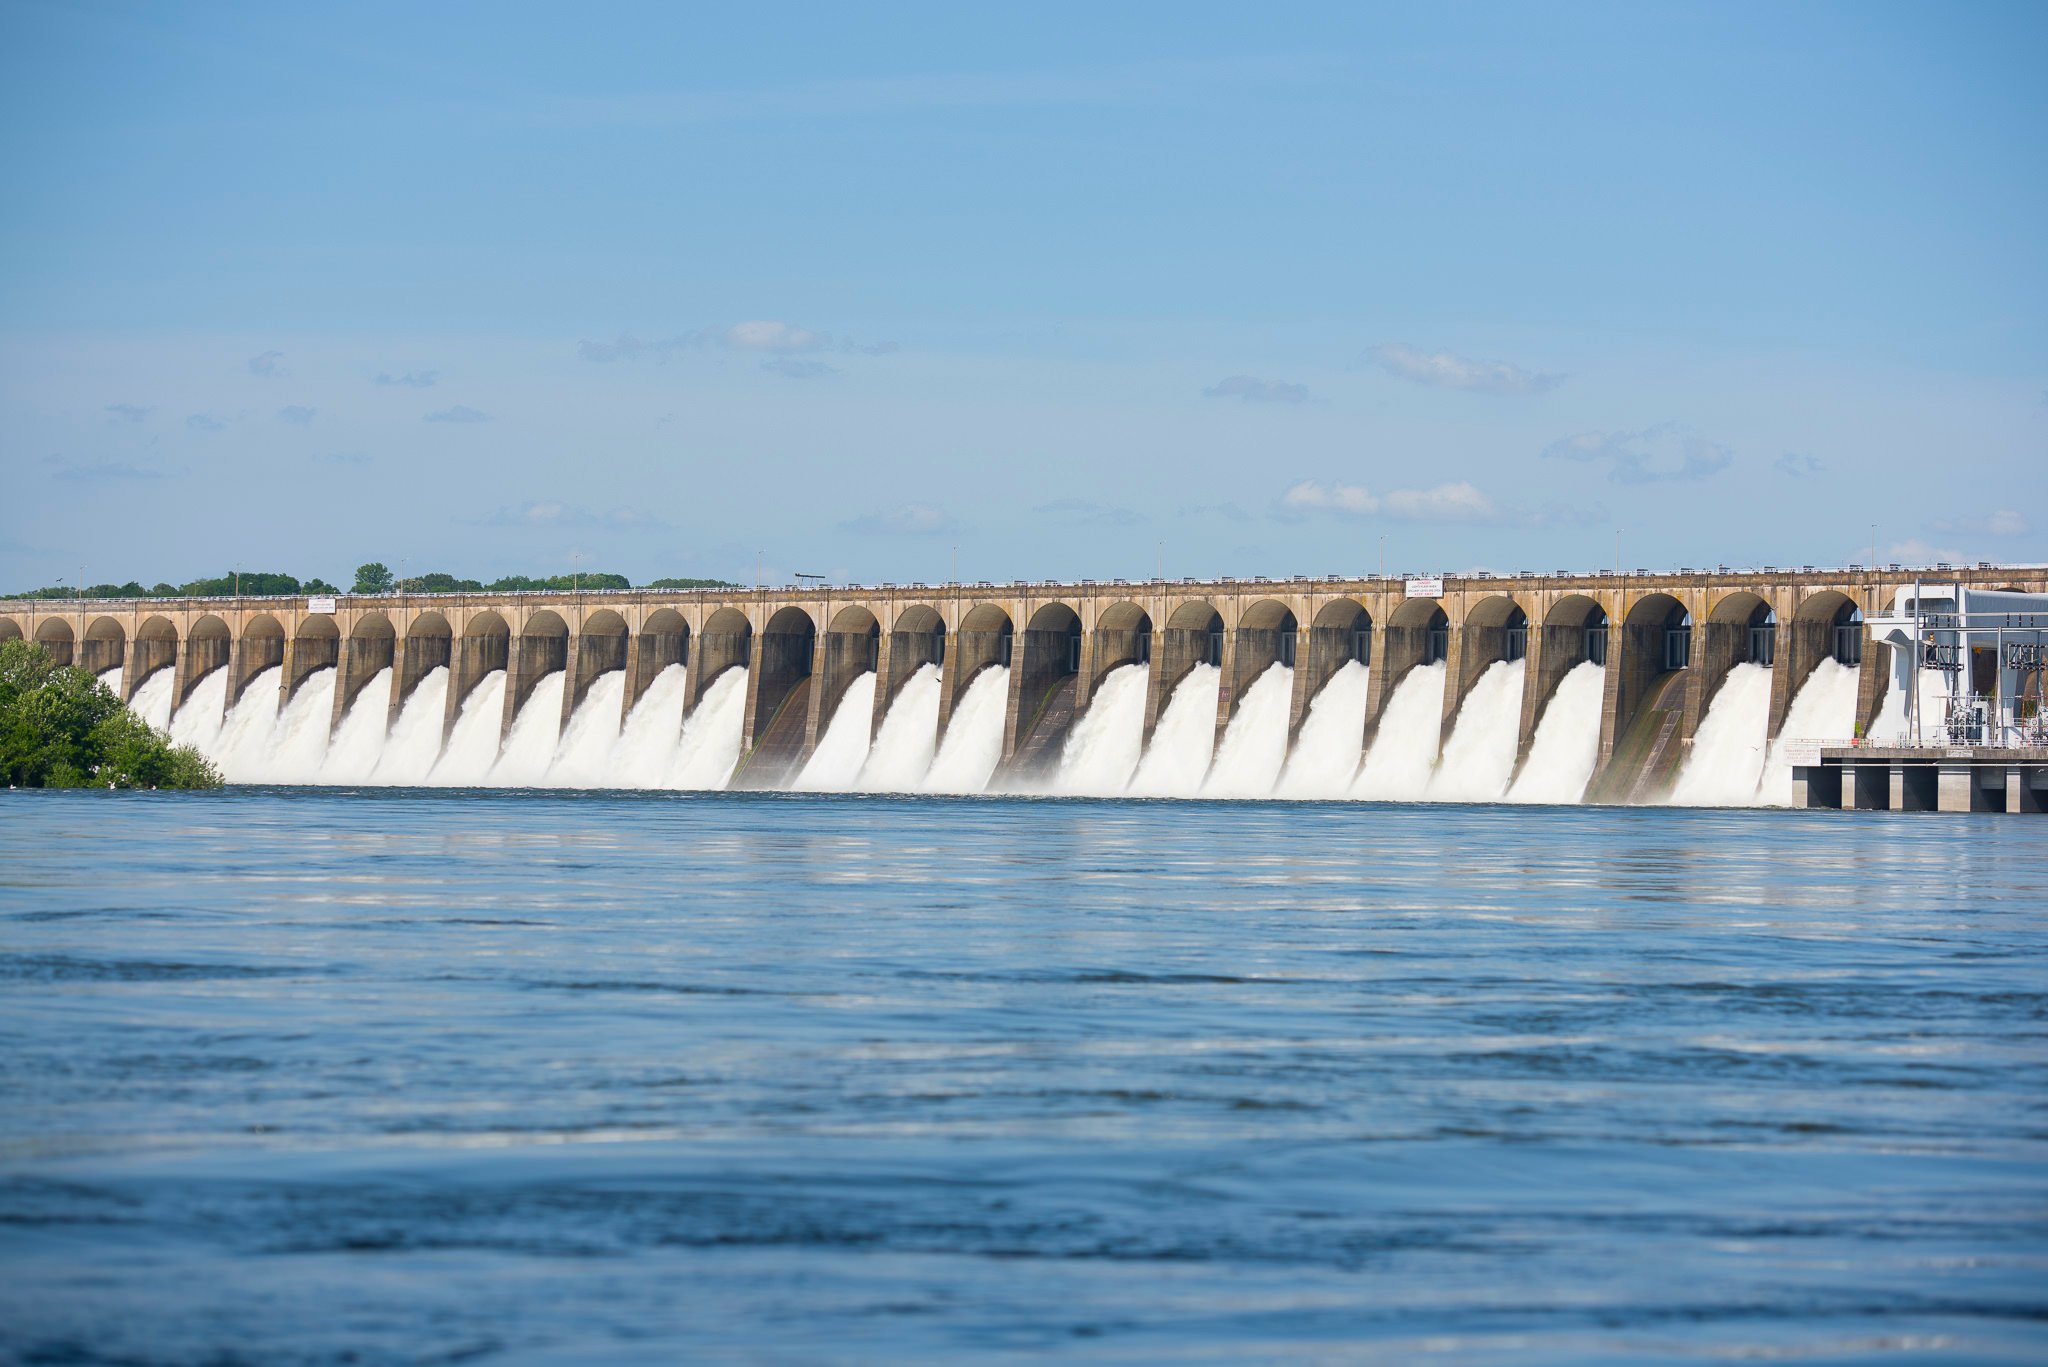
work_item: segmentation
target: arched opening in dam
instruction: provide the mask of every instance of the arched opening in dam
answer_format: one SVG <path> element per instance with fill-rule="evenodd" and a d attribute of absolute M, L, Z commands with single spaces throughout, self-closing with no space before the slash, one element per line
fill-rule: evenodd
<path fill-rule="evenodd" d="M 1578 670 L 1580 679 L 1603 670 L 1607 660 L 1608 616 L 1603 606 L 1588 596 L 1573 594 L 1558 599 L 1546 612 L 1535 634 L 1531 676 L 1525 679 L 1519 738 L 1518 771 L 1527 762 L 1536 738 L 1564 680 Z M 1596 703 L 1593 746 L 1597 749 L 1598 712 Z"/>
<path fill-rule="evenodd" d="M 627 642 L 627 674 L 622 702 L 622 715 L 629 715 L 663 671 L 672 667 L 686 670 L 689 664 L 691 631 L 687 619 L 675 609 L 663 607 L 647 615 L 640 631 Z"/>
<path fill-rule="evenodd" d="M 881 626 L 877 618 L 865 607 L 848 606 L 833 616 L 824 635 L 817 665 L 815 716 L 811 744 L 815 746 L 826 734 L 850 689 L 862 676 L 876 673 L 880 665 Z M 872 734 L 873 708 L 871 695 L 858 727 L 862 748 Z"/>
<path fill-rule="evenodd" d="M 1389 715 L 1398 717 L 1403 727 L 1428 725 L 1430 733 L 1423 746 L 1432 765 L 1441 740 L 1445 664 L 1449 651 L 1450 630 L 1448 617 L 1438 599 L 1408 598 L 1392 612 L 1381 634 L 1372 671 L 1364 740 L 1368 758 Z M 1412 761 L 1403 765 L 1404 770 L 1414 769 Z"/>
<path fill-rule="evenodd" d="M 1348 665 L 1370 670 L 1373 653 L 1373 619 L 1365 607 L 1353 599 L 1339 598 L 1319 608 L 1309 627 L 1307 652 L 1297 651 L 1296 671 L 1299 681 L 1296 691 L 1303 703 L 1295 709 L 1294 729 L 1298 730 L 1306 712 L 1334 677 Z"/>
<path fill-rule="evenodd" d="M 1296 616 L 1286 605 L 1267 598 L 1251 604 L 1242 614 L 1232 635 L 1231 667 L 1229 677 L 1223 681 L 1224 695 L 1219 707 L 1219 726 L 1225 726 L 1237 713 L 1247 690 L 1277 664 L 1290 672 L 1297 666 L 1299 626 Z"/>
<path fill-rule="evenodd" d="M 193 624 L 185 644 L 185 668 L 182 683 L 174 700 L 174 709 L 183 707 L 203 679 L 228 664 L 232 646 L 232 635 L 226 622 L 217 615 L 207 614 Z"/>
<path fill-rule="evenodd" d="M 1007 724 L 1004 749 L 1016 774 L 1035 774 L 1058 755 L 1058 747 L 1073 721 L 1076 686 L 1081 663 L 1083 634 L 1079 613 L 1065 603 L 1049 603 L 1037 609 L 1026 624 L 1021 652 L 1012 652 L 1010 712 L 1014 725 Z"/>
<path fill-rule="evenodd" d="M 397 669 L 389 712 L 389 720 L 395 723 L 406 703 L 412 699 L 421 682 L 437 669 L 450 670 L 454 657 L 452 628 L 445 614 L 430 610 L 417 614 L 407 626 L 402 646 L 402 663 Z"/>
<path fill-rule="evenodd" d="M 1198 600 L 1182 603 L 1169 617 L 1157 635 L 1147 692 L 1142 740 L 1148 747 L 1177 688 L 1200 666 L 1216 671 L 1214 678 L 1219 679 L 1224 652 L 1224 622 L 1219 612 L 1209 602 Z M 1209 724 L 1213 733 L 1213 708 Z"/>
<path fill-rule="evenodd" d="M 744 722 L 745 753 L 734 782 L 749 788 L 774 788 L 783 786 L 805 759 L 817 631 L 813 618 L 802 608 L 784 607 L 768 618 L 754 643 L 754 666 L 748 682 L 749 695 Z"/>
<path fill-rule="evenodd" d="M 1443 724 L 1446 742 L 1469 694 L 1490 674 L 1494 677 L 1489 692 L 1500 692 L 1501 681 L 1510 674 L 1519 676 L 1528 653 L 1528 615 L 1520 603 L 1508 595 L 1490 595 L 1469 607 L 1457 636 L 1456 670 L 1447 672 Z M 1510 703 L 1511 711 L 1519 712 L 1521 688 L 1518 676 Z"/>
<path fill-rule="evenodd" d="M 288 652 L 284 668 L 282 703 L 287 704 L 297 695 L 308 679 L 321 670 L 334 668 L 339 661 L 340 639 L 339 627 L 330 615 L 310 615 L 300 620 L 288 644 Z"/>
<path fill-rule="evenodd" d="M 715 611 L 705 620 L 693 649 L 694 658 L 689 664 L 690 685 L 686 694 L 686 710 L 693 711 L 713 684 L 724 674 L 736 667 L 744 671 L 751 666 L 753 627 L 746 615 L 737 608 L 725 607 Z"/>
<path fill-rule="evenodd" d="M 1627 611 L 1608 668 L 1613 676 L 1615 700 L 1602 746 L 1607 755 L 1594 794 L 1603 801 L 1649 800 L 1669 789 L 1684 748 L 1683 721 L 1692 651 L 1693 623 L 1687 607 L 1669 594 L 1649 593 L 1638 599 Z"/>
<path fill-rule="evenodd" d="M 451 726 L 463 705 L 486 677 L 507 672 L 511 654 L 511 628 L 497 611 L 486 609 L 474 613 L 463 626 L 462 634 L 455 644 L 455 659 L 447 701 L 448 720 Z"/>
<path fill-rule="evenodd" d="M 10 617 L 0 617 L 0 641 L 24 639 L 24 634 L 22 627 Z"/>
<path fill-rule="evenodd" d="M 506 729 L 543 679 L 552 674 L 565 672 L 568 665 L 569 628 L 563 617 L 553 610 L 542 609 L 530 613 L 521 625 L 518 635 L 512 643 L 512 653 L 507 675 Z"/>
<path fill-rule="evenodd" d="M 338 675 L 334 717 L 337 723 L 354 703 L 365 687 L 380 674 L 392 668 L 396 654 L 397 632 L 388 617 L 381 611 L 358 614 L 351 626 L 343 654 L 343 663 Z"/>
<path fill-rule="evenodd" d="M 576 654 L 564 701 L 563 714 L 564 722 L 582 704 L 591 687 L 604 674 L 626 670 L 629 640 L 627 623 L 621 614 L 611 609 L 601 609 L 586 615 L 575 637 Z"/>
<path fill-rule="evenodd" d="M 1097 617 L 1092 639 L 1092 656 L 1085 689 L 1091 699 L 1107 675 L 1125 665 L 1148 665 L 1153 657 L 1153 624 L 1150 615 L 1139 605 L 1124 600 L 1104 609 Z"/>
<path fill-rule="evenodd" d="M 77 664 L 97 677 L 126 664 L 127 633 L 122 624 L 113 617 L 101 616 L 95 618 L 87 625 L 83 639 L 79 642 Z"/>
<path fill-rule="evenodd" d="M 68 666 L 73 663 L 74 655 L 75 631 L 68 621 L 60 617 L 47 617 L 36 624 L 35 642 L 44 648 L 56 664 Z"/>
<path fill-rule="evenodd" d="M 945 619 L 935 607 L 919 604 L 905 608 L 899 614 L 889 633 L 886 677 L 878 680 L 878 693 L 873 723 L 878 728 L 908 681 L 926 666 L 941 668 L 947 659 L 947 633 Z"/>
<path fill-rule="evenodd" d="M 123 692 L 132 698 L 147 680 L 162 671 L 175 668 L 180 637 L 176 627 L 168 618 L 152 614 L 138 628 L 131 649 L 131 660 L 124 673 Z"/>
<path fill-rule="evenodd" d="M 280 669 L 285 653 L 285 630 L 278 618 L 268 613 L 259 613 L 245 620 L 231 655 L 232 667 L 227 689 L 226 706 L 231 709 L 239 703 L 254 682 L 267 671 Z M 275 678 L 271 682 L 270 705 L 276 707 L 278 691 Z"/>

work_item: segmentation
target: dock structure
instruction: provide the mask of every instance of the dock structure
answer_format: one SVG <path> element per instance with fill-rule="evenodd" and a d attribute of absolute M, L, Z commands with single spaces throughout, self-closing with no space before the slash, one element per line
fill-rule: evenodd
<path fill-rule="evenodd" d="M 1793 807 L 1904 812 L 2040 814 L 2048 810 L 2048 747 L 1968 747 L 1869 745 L 1813 745 L 1792 753 Z"/>

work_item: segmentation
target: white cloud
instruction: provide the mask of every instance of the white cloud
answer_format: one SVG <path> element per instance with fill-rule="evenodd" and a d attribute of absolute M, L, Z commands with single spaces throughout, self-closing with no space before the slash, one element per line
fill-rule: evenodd
<path fill-rule="evenodd" d="M 1447 352 L 1429 353 L 1406 345 L 1388 344 L 1372 348 L 1367 358 L 1389 374 L 1427 386 L 1498 395 L 1523 395 L 1543 392 L 1557 386 L 1565 377 L 1559 374 L 1540 374 L 1506 362 L 1473 360 Z"/>
<path fill-rule="evenodd" d="M 1234 375 L 1221 380 L 1202 391 L 1205 396 L 1213 398 L 1235 398 L 1248 402 L 1304 403 L 1310 399 L 1310 393 L 1306 386 L 1296 383 L 1280 381 L 1265 381 L 1248 375 Z"/>
<path fill-rule="evenodd" d="M 1122 526 L 1138 525 L 1146 520 L 1142 514 L 1128 507 L 1069 497 L 1054 500 L 1034 506 L 1032 510 L 1034 514 L 1085 525 Z"/>
<path fill-rule="evenodd" d="M 1377 495 L 1363 485 L 1304 480 L 1290 487 L 1281 498 L 1283 508 L 1300 511 L 1326 511 L 1355 516 L 1379 516 L 1402 521 L 1487 522 L 1499 520 L 1501 513 L 1492 500 L 1468 481 L 1457 481 L 1419 489 L 1395 489 Z"/>
<path fill-rule="evenodd" d="M 318 410 L 304 405 L 288 405 L 278 410 L 277 417 L 279 421 L 295 425 L 306 426 L 314 420 Z"/>
<path fill-rule="evenodd" d="M 2024 535 L 2030 530 L 2030 525 L 2024 515 L 2014 509 L 2000 509 L 1986 516 L 1935 520 L 1926 526 L 1929 531 L 1942 536 L 1983 536 L 2004 537 Z"/>
<path fill-rule="evenodd" d="M 836 368 L 821 361 L 790 356 L 775 356 L 761 363 L 761 369 L 792 379 L 806 379 L 821 378 L 839 373 Z"/>
<path fill-rule="evenodd" d="M 456 405 L 449 408 L 424 414 L 423 421 L 441 423 L 470 424 L 486 422 L 492 420 L 492 415 L 464 405 Z"/>
<path fill-rule="evenodd" d="M 880 356 L 897 350 L 895 341 L 862 342 L 776 320 L 748 320 L 725 326 L 709 326 L 696 331 L 650 340 L 623 333 L 612 341 L 579 341 L 578 352 L 583 359 L 598 363 L 635 360 L 650 357 L 661 361 L 680 351 L 691 349 L 718 349 L 746 353 L 766 353 L 773 356 L 796 356 L 824 352 Z"/>
<path fill-rule="evenodd" d="M 286 373 L 282 368 L 283 352 L 275 350 L 270 350 L 249 359 L 247 365 L 249 373 L 255 376 L 266 378 L 280 377 Z"/>
<path fill-rule="evenodd" d="M 193 432 L 204 433 L 220 432 L 228 425 L 225 421 L 210 414 L 197 413 L 188 416 L 185 420 L 186 427 Z"/>
<path fill-rule="evenodd" d="M 779 321 L 756 320 L 736 323 L 715 334 L 723 346 L 736 350 L 783 352 L 804 352 L 820 350 L 830 345 L 832 339 L 828 335 Z"/>
<path fill-rule="evenodd" d="M 1689 433 L 1675 423 L 1665 423 L 1637 432 L 1594 431 L 1557 439 L 1540 453 L 1545 458 L 1606 465 L 1609 480 L 1624 484 L 1702 480 L 1722 471 L 1733 462 L 1728 448 Z"/>
<path fill-rule="evenodd" d="M 118 403 L 105 406 L 105 411 L 116 420 L 132 423 L 141 423 L 153 411 L 151 407 L 129 403 Z"/>
<path fill-rule="evenodd" d="M 1810 476 L 1824 472 L 1826 468 L 1825 463 L 1815 456 L 1797 454 L 1789 452 L 1781 455 L 1773 461 L 1773 468 L 1781 473 L 1797 478 Z"/>
<path fill-rule="evenodd" d="M 377 374 L 374 381 L 378 386 L 432 387 L 438 380 L 438 370 L 409 370 L 395 374 L 387 372 Z"/>
<path fill-rule="evenodd" d="M 1940 547 L 1918 538 L 1911 538 L 1891 543 L 1882 549 L 1881 558 L 1884 562 L 1916 567 L 1930 567 L 1938 563 L 1957 565 L 1966 563 L 1970 558 L 1960 549 Z"/>
<path fill-rule="evenodd" d="M 920 503 L 906 503 L 890 509 L 874 512 L 840 523 L 842 529 L 868 535 L 921 536 L 935 535 L 954 529 L 956 525 L 944 511 L 932 505 Z"/>

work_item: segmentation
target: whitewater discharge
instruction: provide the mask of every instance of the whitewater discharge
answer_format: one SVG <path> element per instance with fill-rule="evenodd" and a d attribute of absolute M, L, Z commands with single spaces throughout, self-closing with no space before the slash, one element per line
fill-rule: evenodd
<path fill-rule="evenodd" d="M 1605 687 L 1605 670 L 1599 665 L 1586 660 L 1568 670 L 1539 719 L 1528 756 L 1507 797 L 1510 802 L 1574 805 L 1581 801 L 1597 765 L 1601 709 Z"/>
<path fill-rule="evenodd" d="M 1245 692 L 1216 750 L 1214 762 L 1202 791 L 1204 796 L 1234 798 L 1261 798 L 1273 795 L 1286 759 L 1288 721 L 1292 698 L 1294 670 L 1278 661 L 1267 668 Z"/>
<path fill-rule="evenodd" d="M 938 665 L 925 662 L 903 683 L 888 709 L 856 786 L 865 791 L 912 791 L 926 778 L 934 762 L 942 680 Z"/>
<path fill-rule="evenodd" d="M 1281 797 L 1333 799 L 1345 797 L 1358 772 L 1362 758 L 1364 721 L 1369 698 L 1370 670 L 1356 660 L 1346 662 L 1311 701 L 1291 756 L 1274 792 Z"/>
<path fill-rule="evenodd" d="M 831 719 L 791 788 L 798 791 L 851 791 L 867 759 L 876 679 L 874 671 L 864 672 L 848 684 Z"/>
<path fill-rule="evenodd" d="M 1430 801 L 1489 802 L 1501 800 L 1506 794 L 1515 763 L 1526 660 L 1494 662 L 1477 680 L 1462 703 L 1451 733 L 1425 794 Z"/>
<path fill-rule="evenodd" d="M 1000 759 L 1011 671 L 1007 666 L 990 665 L 974 676 L 956 707 L 944 741 L 940 746 L 920 789 L 925 792 L 971 794 L 986 791 Z"/>
<path fill-rule="evenodd" d="M 1567 671 L 1541 715 L 1525 764 L 1515 767 L 1526 662 L 1495 662 L 1475 681 L 1438 753 L 1447 669 L 1442 663 L 1414 667 L 1389 698 L 1372 746 L 1361 744 L 1372 671 L 1348 660 L 1312 699 L 1293 745 L 1287 740 L 1296 671 L 1276 662 L 1252 679 L 1219 741 L 1215 738 L 1221 671 L 1199 663 L 1172 689 L 1148 744 L 1143 734 L 1150 666 L 1127 663 L 1106 673 L 1073 723 L 1050 770 L 1037 780 L 1001 780 L 1008 787 L 1058 795 L 1579 803 L 1596 767 L 1605 670 L 1589 661 Z M 564 671 L 543 675 L 505 729 L 505 672 L 489 672 L 461 702 L 442 744 L 452 678 L 446 666 L 429 670 L 393 715 L 394 672 L 379 670 L 335 719 L 336 669 L 313 670 L 280 709 L 281 669 L 267 667 L 227 706 L 228 670 L 216 669 L 194 684 L 184 705 L 172 710 L 173 670 L 161 667 L 140 683 L 130 707 L 179 741 L 207 752 L 230 782 L 717 790 L 726 787 L 740 757 L 749 673 L 742 665 L 719 674 L 686 718 L 687 670 L 666 665 L 629 710 L 622 670 L 598 675 L 563 722 Z M 878 677 L 870 671 L 853 679 L 793 787 L 800 790 L 978 794 L 997 786 L 1011 673 L 1004 665 L 984 667 L 958 697 L 942 740 L 937 731 L 944 677 L 938 665 L 922 664 L 903 682 L 869 743 Z M 1792 702 L 1780 742 L 1766 747 L 1771 671 L 1748 663 L 1732 669 L 1705 717 L 1669 800 L 1688 805 L 1771 805 L 1790 801 L 1789 740 L 1844 740 L 1853 734 L 1858 671 L 1824 659 Z M 1904 704 L 1894 689 L 1872 734 L 1903 731 Z M 1943 703 L 1938 676 L 1924 695 L 1931 726 Z"/>
<path fill-rule="evenodd" d="M 1670 801 L 1675 805 L 1707 806 L 1752 805 L 1756 798 L 1765 762 L 1772 670 L 1754 662 L 1735 664 L 1713 698 L 1695 736 L 1690 753 L 1671 792 Z"/>
<path fill-rule="evenodd" d="M 1440 662 L 1415 666 L 1399 684 L 1386 705 L 1378 731 L 1350 795 L 1359 799 L 1416 800 L 1425 797 L 1438 754 L 1446 666 Z"/>

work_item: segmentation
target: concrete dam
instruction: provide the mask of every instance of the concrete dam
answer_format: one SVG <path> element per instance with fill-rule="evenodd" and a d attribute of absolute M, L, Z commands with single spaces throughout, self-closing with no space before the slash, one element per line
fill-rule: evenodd
<path fill-rule="evenodd" d="M 904 585 L 732 590 L 0 602 L 0 639 L 22 635 L 104 678 L 138 713 L 213 756 L 234 782 L 843 790 L 1758 805 L 1792 801 L 1791 745 L 1897 739 L 1904 706 L 1862 624 L 1920 578 L 2019 593 L 2048 592 L 2048 569 L 1914 570 L 1869 568 L 1396 578 Z M 2038 810 L 2030 772 L 2017 770 L 2015 809 Z"/>

